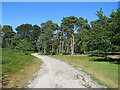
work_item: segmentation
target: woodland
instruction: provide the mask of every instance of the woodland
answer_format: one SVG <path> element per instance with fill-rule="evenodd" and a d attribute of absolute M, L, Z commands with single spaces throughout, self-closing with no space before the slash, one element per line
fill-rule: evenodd
<path fill-rule="evenodd" d="M 119 29 L 120 23 L 120 11 L 118 8 L 116 11 L 110 12 L 112 13 L 108 16 L 104 15 L 104 14 L 101 7 L 100 10 L 97 11 L 96 14 L 98 17 L 98 19 L 90 22 L 86 19 L 82 17 L 68 16 L 70 17 L 63 17 L 63 18 L 60 25 L 59 25 L 51 20 L 49 20 L 40 24 L 41 25 L 33 25 L 28 23 L 20 25 L 15 27 L 16 33 L 13 29 L 12 26 L 8 25 L 6 25 L 0 26 L 0 27 L 2 30 L 0 34 L 1 34 L 2 40 L 2 48 L 8 48 L 20 50 L 23 54 L 26 51 L 31 51 L 40 52 L 41 54 L 48 55 L 62 54 L 63 55 L 72 54 L 70 55 L 77 54 L 97 53 L 115 52 L 119 52 L 120 50 L 120 27 Z"/>

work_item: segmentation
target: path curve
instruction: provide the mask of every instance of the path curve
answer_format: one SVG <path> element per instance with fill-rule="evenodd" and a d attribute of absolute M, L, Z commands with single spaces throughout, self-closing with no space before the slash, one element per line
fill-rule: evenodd
<path fill-rule="evenodd" d="M 91 79 L 90 75 L 88 75 L 84 72 L 81 70 L 79 70 L 70 65 L 65 62 L 52 58 L 51 58 L 47 56 L 38 55 L 38 53 L 36 53 L 32 54 L 32 55 L 41 59 L 43 63 L 40 70 L 36 73 L 36 78 L 34 80 L 30 81 L 29 80 L 28 88 L 103 88 L 103 86 L 99 85 L 93 80 Z"/>

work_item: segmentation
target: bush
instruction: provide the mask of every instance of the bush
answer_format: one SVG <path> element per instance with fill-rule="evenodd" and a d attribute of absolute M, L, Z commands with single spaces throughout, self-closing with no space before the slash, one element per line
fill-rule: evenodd
<path fill-rule="evenodd" d="M 45 53 L 39 53 L 42 55 L 49 55 L 51 54 L 47 52 Z"/>
<path fill-rule="evenodd" d="M 67 55 L 71 53 L 59 52 L 54 52 L 50 51 L 52 52 L 40 53 L 42 55 Z"/>
<path fill-rule="evenodd" d="M 25 52 L 25 53 L 23 54 L 28 55 L 30 54 Z"/>
<path fill-rule="evenodd" d="M 56 52 L 55 55 L 63 55 L 63 53 L 61 52 Z"/>
<path fill-rule="evenodd" d="M 93 56 L 104 56 L 105 55 L 103 51 L 101 50 L 93 50 L 95 51 L 91 51 L 87 52 L 87 54 L 91 54 Z"/>
<path fill-rule="evenodd" d="M 89 54 L 103 54 L 104 52 L 100 50 L 96 50 L 87 52 Z"/>

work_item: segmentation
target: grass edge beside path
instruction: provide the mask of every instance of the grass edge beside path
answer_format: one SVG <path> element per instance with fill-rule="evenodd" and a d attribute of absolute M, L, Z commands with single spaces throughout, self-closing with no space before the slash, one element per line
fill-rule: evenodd
<path fill-rule="evenodd" d="M 11 63 L 15 63 L 18 64 L 15 62 L 19 62 L 18 67 L 12 64 L 14 66 L 9 66 L 8 68 L 10 68 L 11 72 L 10 72 L 7 74 L 5 75 L 8 77 L 3 79 L 3 80 L 5 84 L 1 86 L 3 87 L 1 88 L 27 88 L 28 81 L 33 79 L 35 76 L 36 75 L 32 75 L 35 73 L 39 70 L 42 63 L 42 61 L 36 57 L 31 55 L 30 54 L 32 53 L 29 53 L 29 55 L 24 55 L 24 54 L 22 55 L 19 50 L 3 49 L 5 55 L 3 55 L 3 58 L 5 61 L 10 59 L 11 60 L 11 57 L 13 61 L 11 61 L 5 64 L 3 65 L 6 67 L 9 65 L 11 65 Z M 17 68 L 21 68 L 17 70 L 17 71 L 11 68 L 15 68 L 15 67 Z M 16 53 L 16 55 L 12 54 L 10 54 L 10 52 L 15 53 Z M 19 60 L 22 59 L 24 60 L 24 62 Z M 7 72 L 7 68 L 4 68 L 2 69 L 6 69 Z M 25 60 L 27 59 L 32 59 L 30 60 Z M 9 56 L 6 56 L 7 55 Z M 22 65 L 19 65 L 20 64 Z"/>
<path fill-rule="evenodd" d="M 19 72 L 15 74 L 12 76 L 11 77 L 11 81 L 12 81 L 10 86 L 10 88 L 12 84 L 13 88 L 19 88 L 17 87 L 22 88 L 27 88 L 27 85 L 28 81 L 33 79 L 34 78 L 36 77 L 32 74 L 34 74 L 40 69 L 40 65 L 41 65 L 40 59 L 36 58 L 34 58 L 34 61 L 31 65 L 27 66 Z M 13 82 L 15 83 L 12 83 Z"/>
<path fill-rule="evenodd" d="M 118 77 L 117 75 L 118 68 L 116 64 L 113 64 L 109 62 L 102 62 L 88 61 L 94 59 L 103 58 L 101 57 L 96 57 L 80 56 L 76 56 L 62 55 L 63 56 L 57 55 L 49 55 L 50 57 L 64 61 L 71 65 L 76 66 L 74 67 L 82 68 L 83 71 L 90 75 L 92 79 L 96 81 L 98 84 L 106 86 L 108 88 L 118 88 Z M 107 70 L 100 70 L 100 68 L 103 69 L 103 67 L 109 70 L 111 70 L 107 72 L 104 72 Z M 111 74 L 110 75 L 110 71 L 114 71 L 113 72 L 113 74 Z M 117 70 L 113 70 L 113 69 L 117 69 Z M 92 67 L 94 66 L 95 68 Z M 117 84 L 115 84 L 116 82 Z"/>

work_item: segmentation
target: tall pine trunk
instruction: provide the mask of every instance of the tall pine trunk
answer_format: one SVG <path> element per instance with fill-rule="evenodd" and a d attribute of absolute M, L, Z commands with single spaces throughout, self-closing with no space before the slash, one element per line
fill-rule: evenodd
<path fill-rule="evenodd" d="M 68 41 L 67 40 L 66 47 L 66 53 L 69 53 L 69 50 L 70 46 Z"/>
<path fill-rule="evenodd" d="M 57 31 L 57 52 L 59 52 L 59 46 L 58 35 L 58 29 Z"/>
<path fill-rule="evenodd" d="M 64 41 L 62 41 L 62 52 L 64 52 Z"/>
<path fill-rule="evenodd" d="M 74 53 L 74 33 L 73 31 L 71 38 L 71 55 L 75 54 Z"/>
<path fill-rule="evenodd" d="M 59 47 L 59 52 L 61 52 L 61 42 L 60 40 Z"/>
<path fill-rule="evenodd" d="M 54 45 L 52 43 L 52 53 L 54 50 Z"/>
<path fill-rule="evenodd" d="M 46 47 L 44 43 L 44 53 L 46 53 Z"/>

